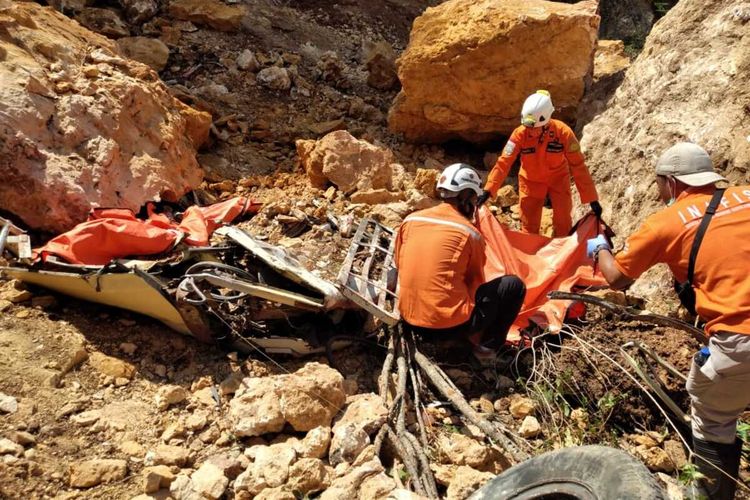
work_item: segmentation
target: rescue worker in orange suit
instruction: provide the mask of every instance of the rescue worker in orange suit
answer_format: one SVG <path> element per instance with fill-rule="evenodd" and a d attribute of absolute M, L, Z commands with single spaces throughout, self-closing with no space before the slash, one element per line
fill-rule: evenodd
<path fill-rule="evenodd" d="M 521 226 L 524 232 L 539 234 L 544 199 L 549 195 L 553 211 L 553 228 L 555 237 L 567 236 L 572 228 L 572 204 L 570 180 L 571 174 L 577 187 L 582 205 L 588 203 L 597 217 L 601 217 L 602 210 L 594 183 L 584 162 L 579 143 L 570 127 L 560 121 L 551 118 L 554 108 L 548 91 L 540 90 L 528 97 L 522 107 L 522 125 L 514 130 L 490 173 L 479 201 L 480 205 L 490 197 L 495 197 L 519 154 L 522 161 L 518 179 Z"/>
<path fill-rule="evenodd" d="M 705 476 L 691 494 L 712 499 L 733 499 L 743 443 L 737 436 L 737 420 L 750 402 L 750 278 L 750 186 L 729 187 L 723 192 L 714 183 L 726 180 L 714 171 L 710 157 L 699 145 L 681 142 L 666 151 L 656 163 L 656 181 L 660 197 L 668 207 L 651 216 L 628 238 L 622 251 L 613 256 L 608 242 L 601 236 L 588 241 L 588 254 L 598 261 L 602 273 L 612 288 L 625 288 L 656 263 L 667 263 L 677 282 L 686 283 L 682 289 L 691 293 L 695 311 L 706 322 L 705 330 L 709 337 L 708 346 L 695 355 L 686 385 L 691 400 L 693 444 L 697 469 Z M 693 263 L 692 281 L 688 279 L 691 259 Z M 714 215 L 704 223 L 704 214 Z M 693 248 L 696 239 L 698 243 L 696 254 Z"/>
<path fill-rule="evenodd" d="M 498 347 L 504 343 L 506 336 L 522 305 L 526 291 L 524 283 L 516 276 L 506 275 L 484 283 L 485 241 L 474 224 L 478 196 L 482 193 L 480 176 L 468 165 L 459 163 L 448 166 L 442 173 L 437 184 L 437 190 L 443 202 L 437 206 L 416 212 L 408 216 L 399 228 L 395 248 L 395 261 L 398 272 L 399 308 L 403 320 L 420 336 L 433 339 L 453 335 L 461 336 L 472 345 L 474 355 L 482 364 L 494 358 L 495 350 L 482 345 L 490 341 Z"/>

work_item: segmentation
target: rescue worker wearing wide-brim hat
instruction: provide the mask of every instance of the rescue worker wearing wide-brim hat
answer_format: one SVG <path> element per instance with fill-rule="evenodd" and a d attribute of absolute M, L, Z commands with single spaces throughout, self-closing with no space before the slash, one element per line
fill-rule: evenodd
<path fill-rule="evenodd" d="M 572 198 L 570 182 L 572 176 L 578 190 L 581 203 L 590 205 L 595 214 L 600 217 L 602 211 L 595 186 L 584 161 L 584 157 L 574 133 L 565 123 L 551 118 L 554 108 L 548 91 L 540 90 L 528 97 L 522 106 L 521 121 L 522 125 L 514 130 L 490 173 L 480 200 L 480 204 L 490 197 L 494 197 L 506 178 L 516 158 L 520 155 L 521 165 L 518 178 L 520 215 L 522 230 L 531 233 L 539 233 L 544 202 L 548 194 L 552 205 L 554 235 L 558 237 L 565 236 L 570 232 L 572 225 Z"/>
<path fill-rule="evenodd" d="M 416 212 L 406 217 L 397 234 L 394 260 L 398 271 L 399 309 L 402 318 L 417 334 L 434 339 L 457 336 L 472 343 L 474 356 L 484 363 L 494 357 L 494 351 L 482 345 L 491 340 L 499 347 L 504 341 L 508 331 L 519 312 L 525 296 L 525 286 L 518 277 L 509 275 L 500 277 L 485 283 L 483 270 L 486 259 L 484 239 L 474 224 L 478 196 L 482 193 L 480 176 L 467 164 L 453 164 L 444 169 L 437 183 L 437 190 L 443 202 L 437 206 Z"/>
<path fill-rule="evenodd" d="M 742 443 L 736 436 L 737 420 L 750 402 L 750 267 L 750 186 L 719 188 L 715 183 L 726 179 L 714 171 L 710 157 L 699 145 L 681 142 L 665 151 L 656 164 L 656 182 L 661 199 L 668 207 L 647 218 L 640 228 L 628 238 L 622 251 L 613 256 L 608 242 L 601 236 L 588 241 L 588 254 L 598 261 L 602 273 L 612 288 L 625 288 L 656 263 L 667 263 L 677 282 L 685 283 L 681 290 L 691 292 L 695 312 L 706 322 L 705 329 L 709 337 L 708 346 L 694 356 L 686 387 L 691 399 L 693 444 L 698 470 L 706 477 L 698 483 L 702 491 L 692 492 L 710 499 L 731 499 L 734 495 L 739 468 Z M 690 261 L 694 272 L 690 280 Z"/>

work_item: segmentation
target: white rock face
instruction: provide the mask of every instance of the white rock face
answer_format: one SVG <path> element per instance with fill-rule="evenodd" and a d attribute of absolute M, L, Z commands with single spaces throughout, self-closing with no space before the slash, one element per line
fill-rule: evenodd
<path fill-rule="evenodd" d="M 698 144 L 708 151 L 716 169 L 728 178 L 732 184 L 746 184 L 749 180 L 747 168 L 750 163 L 750 122 L 746 105 L 750 100 L 750 39 L 748 27 L 750 3 L 715 0 L 681 0 L 656 24 L 646 40 L 643 51 L 626 71 L 624 79 L 605 110 L 584 127 L 581 145 L 602 199 L 604 218 L 621 238 L 625 238 L 649 215 L 663 206 L 657 199 L 653 188 L 655 164 L 661 154 L 676 142 L 686 141 Z M 667 269 L 663 268 L 637 281 L 633 291 L 655 301 L 672 292 Z"/>

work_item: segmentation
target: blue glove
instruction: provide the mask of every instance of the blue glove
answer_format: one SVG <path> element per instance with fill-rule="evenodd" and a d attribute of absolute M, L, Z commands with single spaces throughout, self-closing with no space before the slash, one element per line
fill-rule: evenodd
<path fill-rule="evenodd" d="M 600 234 L 595 238 L 587 240 L 587 256 L 592 259 L 598 251 L 602 249 L 606 249 L 611 251 L 611 247 L 604 234 Z"/>

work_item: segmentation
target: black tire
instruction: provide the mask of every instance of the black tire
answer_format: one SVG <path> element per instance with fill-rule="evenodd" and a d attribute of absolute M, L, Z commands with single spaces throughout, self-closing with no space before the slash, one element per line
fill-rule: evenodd
<path fill-rule="evenodd" d="M 545 500 L 560 499 L 573 500 L 646 499 L 662 500 L 666 497 L 663 491 L 645 466 L 622 450 L 603 446 L 579 446 L 549 452 L 526 461 L 509 469 L 496 477 L 474 493 L 468 500 Z"/>

